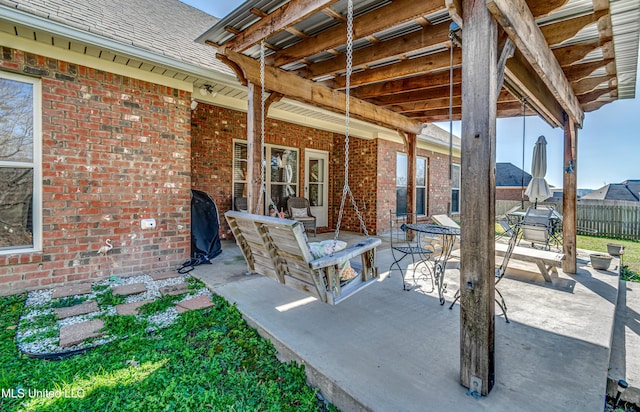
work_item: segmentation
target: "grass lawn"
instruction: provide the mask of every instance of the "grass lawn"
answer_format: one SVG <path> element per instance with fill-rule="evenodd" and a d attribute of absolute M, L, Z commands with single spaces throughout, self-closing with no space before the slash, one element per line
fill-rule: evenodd
<path fill-rule="evenodd" d="M 627 266 L 630 271 L 640 274 L 640 242 L 636 241 L 612 239 L 608 238 L 579 235 L 577 237 L 577 248 L 591 250 L 606 253 L 607 251 L 607 243 L 619 244 L 624 246 L 625 253 L 623 259 L 623 264 Z"/>
<path fill-rule="evenodd" d="M 306 385 L 303 366 L 278 362 L 275 347 L 246 325 L 237 309 L 218 296 L 213 297 L 214 308 L 182 313 L 172 326 L 150 333 L 146 332 L 145 325 L 134 316 L 119 316 L 120 325 L 110 325 L 129 337 L 100 346 L 85 353 L 57 361 L 33 359 L 21 354 L 16 347 L 14 328 L 24 308 L 25 294 L 0 298 L 0 410 L 5 411 L 167 411 L 171 410 L 188 411 L 214 410 L 219 411 L 310 411 L 327 409 L 317 399 L 315 390 Z"/>

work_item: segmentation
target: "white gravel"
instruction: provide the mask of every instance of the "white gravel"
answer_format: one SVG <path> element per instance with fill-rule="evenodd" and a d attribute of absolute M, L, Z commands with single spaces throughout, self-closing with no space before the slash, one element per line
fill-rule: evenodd
<path fill-rule="evenodd" d="M 84 342 L 72 347 L 60 348 L 58 337 L 40 338 L 32 342 L 24 342 L 36 334 L 45 334 L 54 329 L 57 336 L 61 327 L 78 323 L 97 318 L 103 318 L 117 315 L 114 305 L 100 309 L 96 312 L 83 315 L 75 316 L 56 321 L 54 326 L 47 328 L 35 328 L 31 327 L 39 317 L 54 313 L 54 309 L 49 306 L 52 301 L 52 289 L 30 291 L 24 305 L 24 313 L 19 322 L 16 338 L 19 348 L 22 352 L 35 355 L 45 355 L 65 353 L 96 346 L 113 341 L 120 337 L 112 336 L 106 336 L 93 340 L 88 343 Z M 147 291 L 139 294 L 127 296 L 124 302 L 131 303 L 148 299 L 153 300 L 161 297 L 160 288 L 186 282 L 190 276 L 186 274 L 178 274 L 171 278 L 155 281 L 148 275 L 143 275 L 128 277 L 114 277 L 93 283 L 93 286 L 108 285 L 112 287 L 140 283 L 144 283 Z M 152 331 L 168 327 L 176 320 L 179 314 L 173 305 L 166 310 L 149 316 L 137 315 L 140 319 L 146 319 L 151 326 L 147 330 Z M 186 295 L 181 301 L 204 295 L 212 298 L 211 291 L 205 287 Z M 95 300 L 97 296 L 105 292 L 106 289 L 85 295 L 74 296 L 79 299 Z"/>

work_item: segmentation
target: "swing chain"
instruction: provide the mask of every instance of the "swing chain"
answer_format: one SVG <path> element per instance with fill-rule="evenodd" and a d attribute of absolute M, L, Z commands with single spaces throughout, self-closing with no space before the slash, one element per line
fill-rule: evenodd
<path fill-rule="evenodd" d="M 337 240 L 343 216 L 344 207 L 347 193 L 348 193 L 362 229 L 365 235 L 369 237 L 365 222 L 357 206 L 357 203 L 349 186 L 349 138 L 350 134 L 349 130 L 350 124 L 350 85 L 353 62 L 352 56 L 353 48 L 353 1 L 349 0 L 347 11 L 347 35 L 346 52 L 345 94 L 346 98 L 345 105 L 345 182 L 343 189 L 339 213 L 334 236 L 334 240 Z"/>
<path fill-rule="evenodd" d="M 265 52 L 264 40 L 260 44 L 260 71 L 261 93 L 261 164 L 261 183 L 256 212 L 260 211 L 262 204 L 262 199 L 266 191 L 265 184 L 265 157 L 264 153 L 265 137 L 265 123 L 264 119 L 265 105 Z"/>

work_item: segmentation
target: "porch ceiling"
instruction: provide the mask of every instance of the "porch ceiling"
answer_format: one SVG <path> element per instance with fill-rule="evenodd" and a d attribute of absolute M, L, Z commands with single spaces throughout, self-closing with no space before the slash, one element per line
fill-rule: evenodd
<path fill-rule="evenodd" d="M 527 98 L 528 114 L 538 113 L 553 126 L 561 125 L 566 114 L 581 126 L 584 112 L 593 111 L 616 99 L 635 97 L 640 6 L 635 0 L 580 0 L 524 1 L 487 0 L 487 5 L 498 22 L 500 45 L 508 38 L 516 45 L 515 55 L 507 60 L 504 85 L 499 95 L 497 113 L 500 118 L 522 115 L 522 98 Z M 391 128 L 413 131 L 424 123 L 449 120 L 450 82 L 452 86 L 452 115 L 455 120 L 461 119 L 461 49 L 454 46 L 452 66 L 450 62 L 450 25 L 452 18 L 462 26 L 460 0 L 361 0 L 354 4 L 354 32 L 353 73 L 351 79 L 351 109 L 354 116 Z M 239 66 L 240 77 L 259 85 L 259 44 L 264 39 L 266 48 L 266 88 L 294 99 L 339 112 L 343 110 L 338 100 L 345 88 L 347 0 L 250 0 L 219 21 L 195 41 L 216 46 L 219 58 L 231 65 Z"/>

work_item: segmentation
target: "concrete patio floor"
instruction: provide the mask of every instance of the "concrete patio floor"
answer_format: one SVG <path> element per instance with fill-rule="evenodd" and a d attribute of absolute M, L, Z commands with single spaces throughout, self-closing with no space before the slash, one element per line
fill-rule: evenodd
<path fill-rule="evenodd" d="M 459 305 L 449 310 L 448 305 L 458 287 L 459 273 L 456 269 L 446 269 L 447 303 L 440 307 L 436 293 L 427 285 L 406 293 L 397 272 L 387 279 L 388 269 L 393 260 L 387 242 L 378 248 L 378 266 L 384 279 L 336 306 L 326 305 L 264 277 L 245 274 L 247 267 L 234 241 L 223 241 L 223 253 L 209 265 L 198 266 L 191 274 L 201 279 L 216 293 L 235 303 L 249 324 L 274 343 L 284 361 L 294 360 L 306 366 L 309 383 L 320 389 L 324 397 L 342 410 L 407 411 L 443 410 L 452 411 L 603 411 L 618 290 L 617 260 L 613 261 L 609 271 L 594 271 L 582 255 L 578 258 L 578 274 L 569 276 L 560 272 L 552 287 L 534 275 L 524 276 L 524 272 L 510 271 L 498 285 L 507 303 L 510 323 L 506 324 L 500 310 L 496 306 L 495 386 L 488 396 L 477 399 L 467 394 L 467 390 L 459 384 Z M 358 238 L 353 234 L 341 234 L 341 239 Z M 318 235 L 318 241 L 332 236 Z"/>

